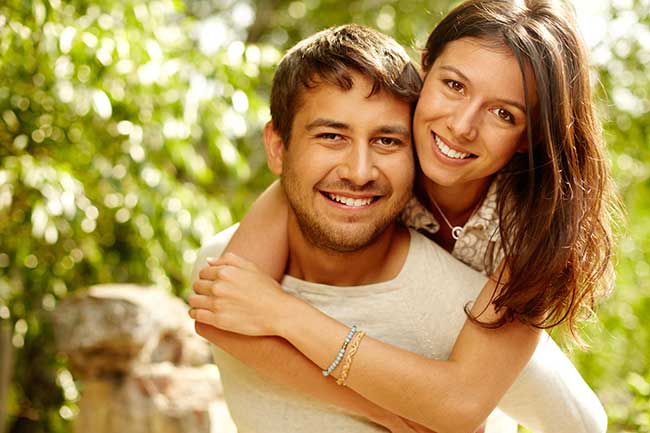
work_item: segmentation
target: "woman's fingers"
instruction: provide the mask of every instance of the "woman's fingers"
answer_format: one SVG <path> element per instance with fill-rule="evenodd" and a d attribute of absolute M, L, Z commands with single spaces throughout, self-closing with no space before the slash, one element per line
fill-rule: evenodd
<path fill-rule="evenodd" d="M 258 271 L 257 266 L 253 263 L 240 256 L 229 252 L 224 254 L 219 258 L 208 258 L 207 261 L 209 265 L 214 266 L 232 266 L 247 270 L 254 271 Z"/>
<path fill-rule="evenodd" d="M 190 317 L 196 321 L 196 322 L 205 324 L 219 328 L 223 326 L 218 319 L 218 315 L 213 312 L 209 310 L 196 308 L 192 308 L 189 312 Z"/>
<path fill-rule="evenodd" d="M 238 258 L 236 263 L 233 262 L 227 263 L 222 262 L 220 258 L 212 264 L 210 263 L 199 271 L 199 279 L 217 281 L 215 280 L 234 281 L 240 277 L 244 271 L 256 271 L 256 269 L 252 263 L 243 261 L 245 259 Z"/>
<path fill-rule="evenodd" d="M 192 291 L 197 294 L 205 295 L 209 295 L 211 293 L 211 289 L 212 285 L 214 282 L 208 280 L 201 279 L 194 281 L 192 285 Z"/>
<path fill-rule="evenodd" d="M 218 310 L 218 299 L 212 296 L 207 296 L 196 294 L 191 294 L 188 298 L 188 302 L 190 306 L 195 309 L 204 309 L 214 311 Z"/>
<path fill-rule="evenodd" d="M 211 280 L 215 280 L 221 277 L 220 276 L 221 266 L 217 265 L 207 265 L 200 270 L 199 275 L 199 279 Z"/>
<path fill-rule="evenodd" d="M 257 270 L 253 264 L 235 255 L 226 255 L 221 259 L 211 261 L 199 273 L 199 278 L 193 282 L 192 287 L 194 293 L 188 297 L 188 301 L 191 307 L 190 316 L 198 322 L 204 323 L 221 329 L 246 335 L 274 335 L 274 324 L 282 308 L 284 296 L 287 296 L 276 281 Z"/>

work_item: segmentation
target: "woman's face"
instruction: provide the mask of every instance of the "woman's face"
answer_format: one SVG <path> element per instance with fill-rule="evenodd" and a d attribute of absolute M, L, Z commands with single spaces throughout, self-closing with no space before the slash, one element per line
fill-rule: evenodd
<path fill-rule="evenodd" d="M 527 148 L 526 106 L 522 74 L 517 60 L 509 49 L 493 47 L 477 38 L 462 38 L 448 43 L 437 58 L 426 76 L 414 116 L 413 131 L 418 156 L 423 173 L 435 183 L 444 186 L 484 186 L 492 176 L 507 164 L 516 152 L 525 152 Z M 528 87 L 531 107 L 536 107 L 537 100 L 533 71 L 527 66 Z"/>

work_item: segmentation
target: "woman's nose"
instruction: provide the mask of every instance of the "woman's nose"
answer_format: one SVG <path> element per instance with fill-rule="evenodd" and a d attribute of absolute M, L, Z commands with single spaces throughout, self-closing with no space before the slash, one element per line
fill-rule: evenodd
<path fill-rule="evenodd" d="M 474 141 L 478 135 L 478 116 L 477 109 L 468 104 L 458 108 L 453 114 L 448 117 L 446 127 L 452 133 L 455 138 L 465 141 Z"/>

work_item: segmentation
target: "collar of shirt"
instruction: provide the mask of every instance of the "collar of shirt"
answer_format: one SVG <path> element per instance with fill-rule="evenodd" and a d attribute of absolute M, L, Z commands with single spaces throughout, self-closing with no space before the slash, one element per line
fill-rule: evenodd
<path fill-rule="evenodd" d="M 490 186 L 487 194 L 480 206 L 471 216 L 463 228 L 463 231 L 459 240 L 468 232 L 473 231 L 480 231 L 485 233 L 488 238 L 498 234 L 499 220 L 497 209 L 497 182 L 495 179 Z M 440 229 L 440 223 L 428 209 L 414 196 L 407 204 L 401 215 L 401 221 L 408 226 L 427 233 L 434 234 Z"/>

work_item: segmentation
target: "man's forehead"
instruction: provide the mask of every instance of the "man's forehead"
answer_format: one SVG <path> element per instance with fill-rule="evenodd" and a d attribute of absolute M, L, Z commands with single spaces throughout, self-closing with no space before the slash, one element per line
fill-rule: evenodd
<path fill-rule="evenodd" d="M 400 126 L 410 129 L 411 104 L 382 89 L 373 93 L 373 83 L 367 78 L 356 73 L 352 85 L 349 89 L 326 81 L 321 81 L 317 84 L 302 91 L 298 103 L 296 114 L 304 119 L 306 124 L 313 126 L 337 126 L 351 126 L 363 118 L 366 122 L 375 126 L 382 125 L 390 129 Z"/>

